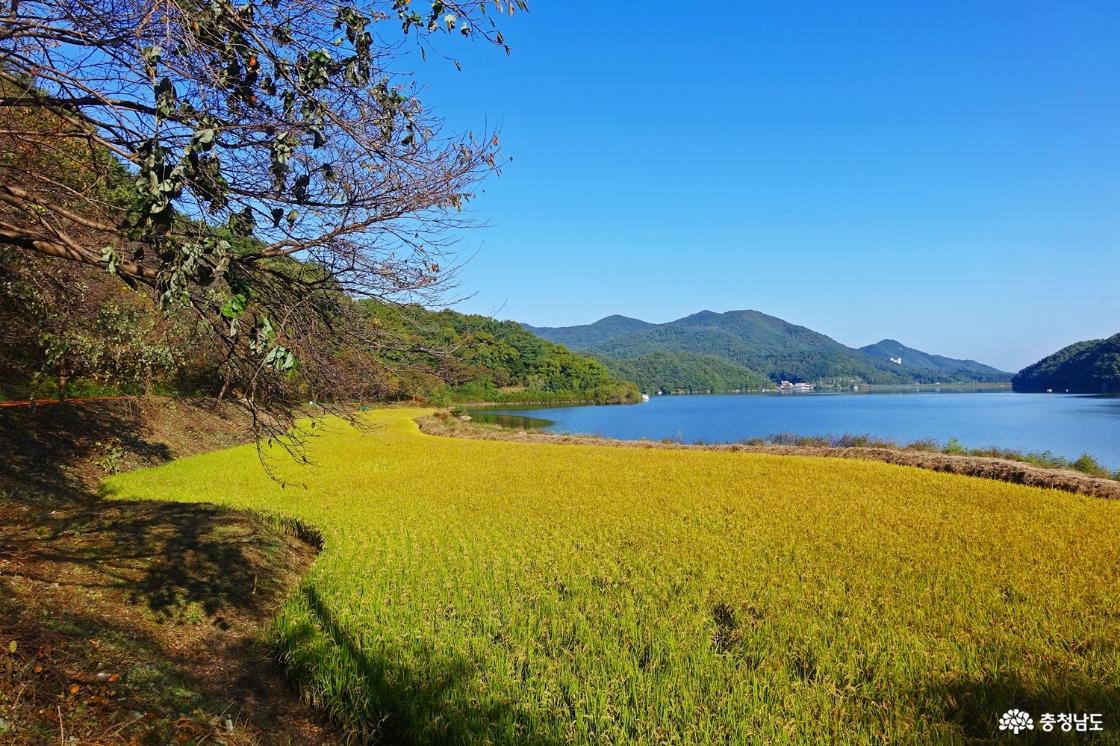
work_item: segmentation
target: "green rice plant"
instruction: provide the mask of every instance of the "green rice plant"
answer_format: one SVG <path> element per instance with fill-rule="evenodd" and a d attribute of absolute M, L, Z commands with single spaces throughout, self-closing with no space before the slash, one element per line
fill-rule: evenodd
<path fill-rule="evenodd" d="M 953 437 L 946 442 L 943 451 L 948 454 L 964 454 L 968 453 L 967 449 L 963 446 L 957 438 Z"/>
<path fill-rule="evenodd" d="M 1112 476 L 1111 472 L 1099 464 L 1090 454 L 1084 453 L 1077 459 L 1070 464 L 1072 469 L 1094 476 L 1109 478 Z"/>
<path fill-rule="evenodd" d="M 250 445 L 109 478 L 104 491 L 117 498 L 206 502 L 259 510 L 311 527 L 322 540 L 322 554 L 274 621 L 273 638 L 280 655 L 307 696 L 361 739 L 421 743 L 948 743 L 997 740 L 999 716 L 1014 706 L 1034 713 L 1105 713 L 1105 731 L 1095 742 L 1118 742 L 1120 704 L 1120 502 L 869 461 L 679 449 L 631 449 L 439 437 L 421 434 L 413 420 L 421 410 L 370 411 L 364 431 L 333 422 L 310 444 L 311 466 L 276 462 L 286 488 L 265 476 Z"/>

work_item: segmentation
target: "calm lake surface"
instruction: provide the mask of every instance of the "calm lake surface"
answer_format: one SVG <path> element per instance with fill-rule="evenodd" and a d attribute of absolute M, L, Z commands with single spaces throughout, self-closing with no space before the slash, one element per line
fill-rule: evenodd
<path fill-rule="evenodd" d="M 552 432 L 589 434 L 622 439 L 678 439 L 684 442 L 730 442 L 782 433 L 804 435 L 865 434 L 902 443 L 931 438 L 942 444 L 954 437 L 967 447 L 997 447 L 1028 451 L 1048 451 L 1073 460 L 1087 452 L 1110 469 L 1120 468 L 1120 397 L 1056 394 L 1020 394 L 1001 392 L 930 392 L 771 394 L 659 396 L 639 405 L 487 410 L 502 415 L 503 424 L 518 427 L 535 427 Z M 479 412 L 475 418 L 486 421 L 491 415 Z"/>

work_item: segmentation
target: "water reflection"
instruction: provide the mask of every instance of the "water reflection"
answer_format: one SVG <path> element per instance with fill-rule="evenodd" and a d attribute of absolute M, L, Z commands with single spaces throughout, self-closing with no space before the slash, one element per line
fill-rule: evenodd
<path fill-rule="evenodd" d="M 542 430 L 554 424 L 553 420 L 522 415 L 505 413 L 472 410 L 469 415 L 473 421 L 486 424 L 494 424 L 513 429 L 530 430 Z"/>

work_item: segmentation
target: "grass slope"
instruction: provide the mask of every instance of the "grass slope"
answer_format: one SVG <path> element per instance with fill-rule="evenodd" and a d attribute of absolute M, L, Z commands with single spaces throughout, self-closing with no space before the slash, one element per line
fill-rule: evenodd
<path fill-rule="evenodd" d="M 1120 591 L 1120 503 L 870 462 L 697 451 L 663 451 L 467 440 L 421 435 L 413 409 L 371 413 L 372 431 L 362 434 L 340 424 L 314 444 L 314 467 L 281 469 L 306 487 L 281 487 L 262 475 L 252 448 L 240 447 L 111 478 L 105 489 L 116 497 L 213 502 L 291 515 L 322 530 L 326 548 L 276 622 L 275 639 L 303 687 L 336 718 L 391 741 L 680 743 L 953 741 L 996 738 L 996 717 L 1012 705 L 1038 712 L 1120 712 L 1120 614 L 1114 601 Z"/>
<path fill-rule="evenodd" d="M 154 398 L 0 408 L 0 591 L 0 743 L 6 746 L 148 744 L 224 744 L 231 746 L 346 743 L 286 682 L 266 640 L 272 621 L 314 559 L 315 551 L 287 527 L 248 513 L 195 504 L 101 500 L 95 490 L 106 472 L 165 462 L 182 455 L 244 442 L 248 436 L 248 417 L 232 403 Z"/>

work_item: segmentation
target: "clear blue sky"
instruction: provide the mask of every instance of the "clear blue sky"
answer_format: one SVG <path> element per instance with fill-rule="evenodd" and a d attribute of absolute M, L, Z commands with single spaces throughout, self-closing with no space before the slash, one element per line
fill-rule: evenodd
<path fill-rule="evenodd" d="M 1033 2 L 772 2 L 744 3 L 531 1 L 531 12 L 504 23 L 513 56 L 453 38 L 444 44 L 463 61 L 462 73 L 444 61 L 414 59 L 430 104 L 455 130 L 497 125 L 512 163 L 474 203 L 474 214 L 491 226 L 466 234 L 460 249 L 476 254 L 463 271 L 460 309 L 543 325 L 584 324 L 614 312 L 662 323 L 702 309 L 759 309 L 857 346 L 890 337 L 930 352 L 977 359 L 1012 371 L 1076 340 L 1120 332 L 1120 2 L 1112 0 Z"/>

